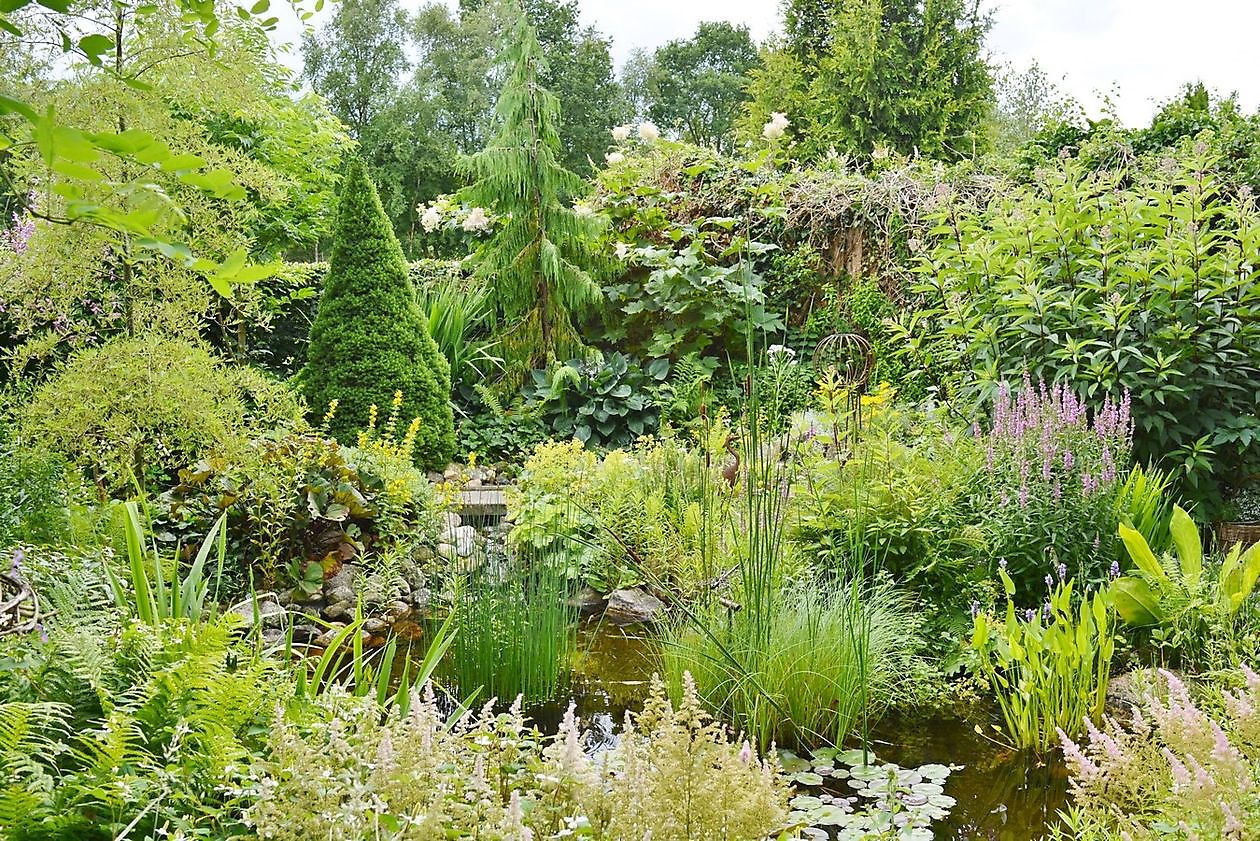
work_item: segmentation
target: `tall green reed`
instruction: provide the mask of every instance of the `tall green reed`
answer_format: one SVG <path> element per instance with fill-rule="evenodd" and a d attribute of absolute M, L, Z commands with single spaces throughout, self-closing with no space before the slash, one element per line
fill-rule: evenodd
<path fill-rule="evenodd" d="M 890 588 L 865 583 L 860 559 L 846 578 L 822 578 L 796 568 L 787 538 L 796 444 L 789 435 L 771 435 L 763 422 L 762 389 L 780 384 L 782 359 L 770 361 L 756 350 L 751 332 L 744 339 L 751 364 L 738 434 L 742 461 L 737 477 L 736 505 L 740 514 L 732 520 L 732 533 L 724 548 L 735 558 L 738 587 L 731 600 L 708 599 L 680 611 L 683 619 L 667 632 L 661 653 L 673 692 L 679 690 L 683 673 L 690 671 L 704 700 L 765 748 L 770 742 L 811 744 L 840 742 L 857 728 L 867 734 L 869 708 L 877 698 L 884 697 L 909 659 L 913 636 L 908 608 Z M 862 559 L 864 547 L 858 544 L 850 555 Z"/>
<path fill-rule="evenodd" d="M 555 699 L 567 680 L 575 646 L 576 609 L 569 605 L 570 587 L 566 560 L 562 552 L 547 551 L 497 556 L 492 552 L 484 564 L 469 572 L 456 574 L 453 585 L 454 601 L 451 610 L 457 632 L 444 673 L 462 697 L 472 694 L 508 700 L 521 696 L 526 705 Z"/>

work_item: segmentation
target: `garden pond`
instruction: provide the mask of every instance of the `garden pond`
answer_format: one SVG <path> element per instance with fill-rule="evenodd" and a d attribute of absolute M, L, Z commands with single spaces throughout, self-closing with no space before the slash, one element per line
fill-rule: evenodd
<path fill-rule="evenodd" d="M 1042 837 L 1068 802 L 1068 772 L 1057 752 L 1042 761 L 1005 746 L 973 715 L 942 711 L 913 717 L 893 714 L 873 725 L 865 768 L 859 743 L 845 745 L 846 750 L 820 749 L 807 759 L 782 750 L 779 759 L 797 789 L 791 805 L 812 825 L 834 828 L 832 837 L 846 838 L 842 827 L 854 825 L 848 816 L 870 802 L 882 802 L 876 788 L 893 773 L 902 792 L 898 808 L 906 818 L 930 825 L 933 833 L 901 837 L 995 841 L 1027 841 Z M 555 732 L 571 697 L 588 734 L 587 751 L 595 753 L 613 748 L 625 712 L 638 710 L 657 665 L 652 632 L 593 622 L 581 626 L 565 701 L 533 708 L 532 716 L 543 732 Z"/>

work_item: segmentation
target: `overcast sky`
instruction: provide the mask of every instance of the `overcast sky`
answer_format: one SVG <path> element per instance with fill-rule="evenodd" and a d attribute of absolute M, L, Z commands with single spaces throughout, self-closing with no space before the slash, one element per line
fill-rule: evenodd
<path fill-rule="evenodd" d="M 1244 107 L 1250 111 L 1260 106 L 1260 61 L 1255 40 L 1260 33 L 1260 0 L 990 0 L 996 18 L 988 41 L 994 59 L 1023 69 L 1035 60 L 1068 93 L 1096 112 L 1100 93 L 1118 89 L 1118 114 L 1127 125 L 1145 125 L 1158 102 L 1172 95 L 1183 82 L 1199 79 L 1221 93 L 1239 92 Z M 780 27 L 779 0 L 578 0 L 584 23 L 593 25 L 613 40 L 613 56 L 619 65 L 634 47 L 653 48 L 669 40 L 691 35 L 701 20 L 724 20 L 747 25 L 756 39 L 761 40 Z M 291 39 L 298 29 L 291 23 L 282 31 Z M 419 0 L 402 0 L 410 9 L 420 6 Z"/>

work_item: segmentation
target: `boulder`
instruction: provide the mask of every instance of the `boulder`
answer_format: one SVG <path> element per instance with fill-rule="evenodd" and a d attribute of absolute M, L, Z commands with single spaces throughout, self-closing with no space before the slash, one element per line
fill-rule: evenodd
<path fill-rule="evenodd" d="M 574 596 L 567 600 L 568 606 L 576 609 L 580 617 L 587 617 L 598 613 L 606 608 L 609 602 L 607 598 L 593 588 L 587 586 L 580 589 Z"/>
<path fill-rule="evenodd" d="M 381 636 L 387 633 L 391 627 L 391 623 L 385 619 L 377 617 L 373 617 L 365 620 L 363 626 L 363 630 L 371 636 Z"/>
<path fill-rule="evenodd" d="M 314 639 L 312 644 L 318 648 L 326 648 L 331 645 L 336 636 L 346 627 L 344 623 L 334 622 L 329 628 L 321 633 Z"/>
<path fill-rule="evenodd" d="M 341 620 L 351 618 L 355 612 L 355 602 L 351 600 L 344 600 L 331 603 L 323 612 L 323 616 L 330 620 Z"/>
<path fill-rule="evenodd" d="M 456 547 L 452 544 L 443 542 L 438 544 L 437 549 L 437 555 L 442 558 L 449 560 L 453 559 L 457 556 Z"/>
<path fill-rule="evenodd" d="M 276 594 L 268 592 L 258 594 L 252 598 L 243 600 L 235 604 L 228 609 L 227 613 L 237 615 L 247 625 L 252 626 L 256 616 L 261 619 L 262 626 L 266 628 L 274 628 L 282 624 L 286 611 Z"/>
<path fill-rule="evenodd" d="M 656 597 L 640 588 L 618 589 L 609 594 L 604 616 L 608 621 L 615 625 L 649 624 L 655 622 L 664 611 L 664 604 Z"/>
<path fill-rule="evenodd" d="M 360 576 L 358 568 L 350 564 L 343 564 L 341 568 L 324 582 L 324 592 L 329 603 L 348 601 L 354 602 L 356 594 L 355 585 Z"/>
<path fill-rule="evenodd" d="M 471 526 L 460 526 L 454 531 L 456 552 L 460 557 L 467 558 L 472 556 L 476 543 L 476 530 Z"/>
<path fill-rule="evenodd" d="M 386 607 L 386 614 L 390 623 L 395 623 L 403 620 L 410 616 L 412 609 L 411 605 L 402 600 L 390 602 Z"/>

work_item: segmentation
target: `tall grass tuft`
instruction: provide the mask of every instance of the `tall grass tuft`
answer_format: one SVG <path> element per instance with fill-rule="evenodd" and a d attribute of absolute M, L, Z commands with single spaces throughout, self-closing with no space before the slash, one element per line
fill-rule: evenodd
<path fill-rule="evenodd" d="M 812 583 L 793 586 L 775 595 L 772 608 L 759 620 L 742 612 L 724 616 L 719 606 L 692 622 L 671 629 L 663 647 L 664 670 L 672 692 L 681 691 L 683 673 L 690 670 L 702 698 L 764 750 L 773 742 L 782 745 L 840 744 L 847 735 L 864 731 L 871 706 L 885 703 L 912 659 L 914 625 L 907 603 L 888 586 L 856 584 L 834 587 Z"/>
<path fill-rule="evenodd" d="M 575 643 L 576 612 L 568 603 L 570 593 L 567 565 L 554 552 L 529 556 L 518 556 L 505 560 L 492 557 L 475 571 L 455 576 L 453 613 L 457 632 L 448 656 L 446 675 L 461 697 L 479 696 L 510 700 L 520 696 L 526 705 L 541 703 L 557 698 L 569 674 Z"/>
<path fill-rule="evenodd" d="M 742 462 L 737 477 L 737 508 L 728 545 L 738 572 L 733 599 L 710 600 L 683 612 L 685 618 L 666 632 L 661 656 L 673 693 L 681 692 L 682 674 L 690 672 L 704 701 L 765 749 L 771 743 L 804 745 L 837 744 L 856 730 L 866 731 L 870 706 L 888 698 L 890 690 L 910 663 L 915 643 L 914 623 L 908 606 L 888 586 L 865 583 L 859 568 L 832 580 L 810 578 L 798 584 L 786 537 L 793 481 L 794 446 L 789 435 L 771 435 L 762 415 L 761 392 L 768 389 L 772 398 L 790 361 L 782 354 L 773 359 L 762 354 L 759 365 L 752 366 L 738 439 Z M 746 337 L 748 359 L 757 359 L 750 333 Z M 861 545 L 852 554 L 861 559 Z"/>

